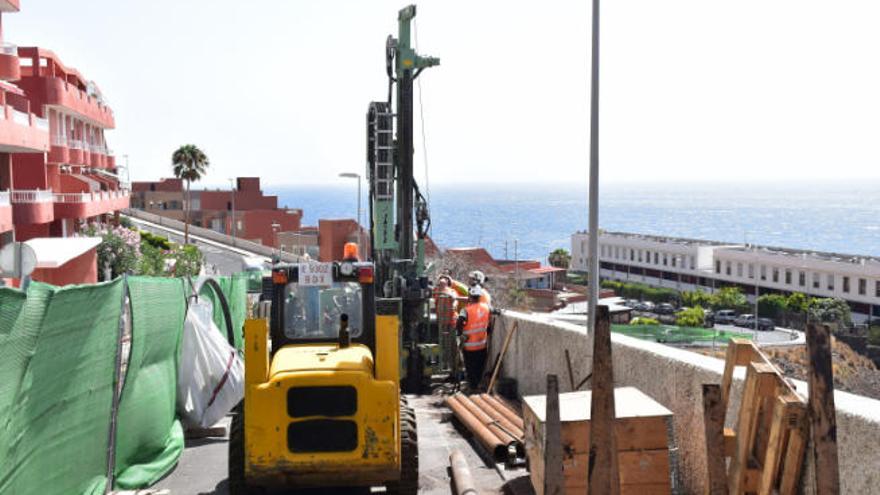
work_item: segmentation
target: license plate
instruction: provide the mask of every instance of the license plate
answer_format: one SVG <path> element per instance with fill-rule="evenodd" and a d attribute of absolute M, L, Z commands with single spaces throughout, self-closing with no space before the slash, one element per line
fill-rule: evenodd
<path fill-rule="evenodd" d="M 307 264 L 300 264 L 298 271 L 298 283 L 302 286 L 328 286 L 332 285 L 332 263 L 311 263 Z"/>

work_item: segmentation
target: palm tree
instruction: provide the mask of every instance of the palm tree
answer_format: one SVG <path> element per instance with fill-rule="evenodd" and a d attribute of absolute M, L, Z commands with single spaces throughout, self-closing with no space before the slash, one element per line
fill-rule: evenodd
<path fill-rule="evenodd" d="M 188 244 L 188 234 L 190 206 L 190 187 L 192 182 L 200 180 L 205 173 L 209 163 L 207 155 L 196 146 L 191 144 L 181 146 L 172 154 L 172 163 L 174 176 L 186 181 L 185 227 L 185 235 L 184 244 Z"/>
<path fill-rule="evenodd" d="M 567 250 L 563 248 L 557 248 L 548 256 L 548 260 L 551 266 L 561 268 L 568 269 L 571 261 L 571 256 Z"/>

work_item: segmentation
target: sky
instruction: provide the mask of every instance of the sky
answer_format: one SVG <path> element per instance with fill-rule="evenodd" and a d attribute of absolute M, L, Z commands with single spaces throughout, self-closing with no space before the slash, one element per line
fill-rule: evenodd
<path fill-rule="evenodd" d="M 204 0 L 23 0 L 21 13 L 3 15 L 5 41 L 51 49 L 66 63 L 96 81 L 115 111 L 117 127 L 107 138 L 122 163 L 128 154 L 132 180 L 150 180 L 169 175 L 172 150 L 187 142 L 200 146 L 212 160 L 205 184 L 221 185 L 234 175 L 258 175 L 271 186 L 340 182 L 338 172 L 364 170 L 365 114 L 369 102 L 386 98 L 384 47 L 386 35 L 397 32 L 397 13 L 404 1 Z M 601 35 L 600 158 L 602 181 L 742 181 L 880 178 L 880 65 L 876 62 L 880 40 L 880 4 L 874 0 L 746 0 L 719 2 L 700 0 L 620 0 L 603 2 Z M 589 138 L 589 1 L 495 1 L 425 0 L 418 4 L 417 27 L 419 53 L 440 57 L 442 65 L 422 72 L 414 108 L 424 110 L 424 146 L 419 112 L 415 118 L 417 176 L 432 183 L 587 182 Z"/>

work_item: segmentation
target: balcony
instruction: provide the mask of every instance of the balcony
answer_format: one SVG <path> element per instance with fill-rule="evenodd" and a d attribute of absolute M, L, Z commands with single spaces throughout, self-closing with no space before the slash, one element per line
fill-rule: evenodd
<path fill-rule="evenodd" d="M 0 47 L 0 80 L 11 81 L 17 80 L 21 78 L 21 72 L 20 63 L 18 55 L 18 49 L 16 45 L 4 43 Z"/>
<path fill-rule="evenodd" d="M 82 140 L 73 139 L 69 139 L 68 142 L 69 159 L 69 163 L 75 165 L 84 165 L 84 148 Z"/>
<path fill-rule="evenodd" d="M 47 161 L 48 163 L 57 164 L 66 164 L 70 163 L 70 152 L 68 146 L 68 141 L 64 135 L 53 135 L 51 138 L 51 146 L 48 154 Z"/>
<path fill-rule="evenodd" d="M 56 218 L 76 218 L 83 219 L 128 208 L 130 195 L 128 190 L 117 190 L 115 191 L 101 191 L 66 193 L 54 193 L 54 209 Z"/>
<path fill-rule="evenodd" d="M 0 105 L 0 153 L 43 153 L 49 150 L 49 123 L 33 114 L 19 110 L 9 105 Z"/>
<path fill-rule="evenodd" d="M 12 217 L 13 219 L 10 197 L 10 193 L 7 191 L 0 191 L 0 233 L 7 232 L 13 229 L 13 224 Z"/>
<path fill-rule="evenodd" d="M 54 219 L 53 201 L 54 197 L 52 191 L 46 190 L 12 190 L 10 196 L 13 209 L 13 220 L 16 225 L 40 224 L 50 222 Z"/>
<path fill-rule="evenodd" d="M 46 152 L 50 150 L 49 142 L 48 121 L 39 118 L 33 114 L 21 111 L 10 105 L 0 105 L 0 152 L 15 153 L 23 153 Z"/>
<path fill-rule="evenodd" d="M 103 128 L 115 128 L 115 120 L 112 110 L 98 98 L 81 90 L 76 86 L 58 77 L 39 77 L 45 81 L 46 105 L 63 107 L 68 111 L 74 112 L 88 122 Z M 39 86 L 44 85 L 40 82 Z"/>

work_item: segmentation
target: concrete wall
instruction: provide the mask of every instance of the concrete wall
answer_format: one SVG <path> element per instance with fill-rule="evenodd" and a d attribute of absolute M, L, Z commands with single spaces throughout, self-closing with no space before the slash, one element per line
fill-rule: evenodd
<path fill-rule="evenodd" d="M 706 485 L 701 386 L 705 383 L 720 383 L 724 365 L 724 361 L 691 352 L 612 333 L 615 382 L 616 386 L 634 386 L 672 410 L 675 416 L 675 429 L 680 455 L 681 478 L 685 493 L 706 493 Z M 520 395 L 544 394 L 547 373 L 559 375 L 561 392 L 569 391 L 564 349 L 568 349 L 571 356 L 576 384 L 591 370 L 592 343 L 581 326 L 552 322 L 541 316 L 506 312 L 497 322 L 490 347 L 490 359 L 499 352 L 505 336 L 516 321 L 519 326 L 503 364 L 503 374 L 517 380 Z M 836 391 L 839 451 L 842 493 L 855 494 L 877 493 L 880 479 L 880 401 Z M 738 409 L 745 371 L 740 369 L 736 375 L 728 416 L 728 426 L 732 426 Z M 808 451 L 807 493 L 812 493 L 810 473 L 812 460 Z M 808 388 L 804 382 L 795 381 L 799 392 L 805 395 Z"/>

